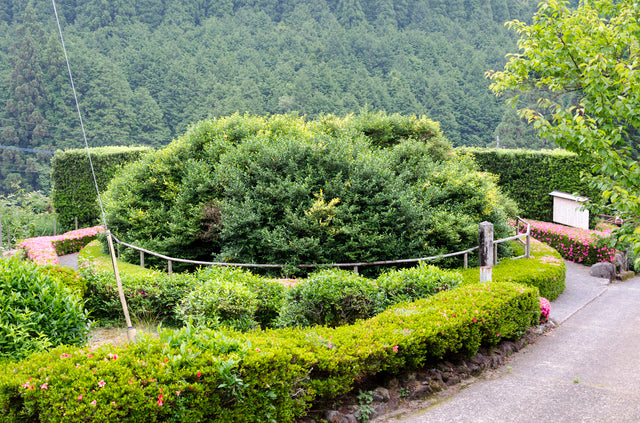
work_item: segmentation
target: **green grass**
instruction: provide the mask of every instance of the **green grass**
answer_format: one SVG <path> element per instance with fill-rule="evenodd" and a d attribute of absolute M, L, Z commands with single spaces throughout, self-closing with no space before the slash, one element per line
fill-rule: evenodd
<path fill-rule="evenodd" d="M 89 262 L 93 265 L 103 270 L 107 270 L 109 269 L 113 271 L 113 267 L 110 256 L 102 250 L 102 247 L 98 239 L 90 243 L 81 250 L 78 257 L 79 263 L 85 262 Z M 146 268 L 119 260 L 117 260 L 117 263 L 119 271 L 131 275 L 150 275 L 154 273 L 154 271 Z"/>

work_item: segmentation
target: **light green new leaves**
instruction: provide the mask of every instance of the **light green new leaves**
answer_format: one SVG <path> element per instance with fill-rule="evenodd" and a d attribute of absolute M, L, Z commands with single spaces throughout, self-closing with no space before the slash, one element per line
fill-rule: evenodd
<path fill-rule="evenodd" d="M 582 1 L 577 9 L 571 9 L 566 1 L 549 0 L 542 3 L 531 24 L 516 21 L 508 22 L 509 26 L 520 34 L 519 54 L 510 56 L 504 70 L 499 72 L 488 72 L 487 76 L 493 81 L 491 88 L 498 95 L 507 94 L 512 105 L 518 105 L 518 92 L 534 90 L 540 97 L 537 108 L 520 110 L 521 115 L 533 121 L 540 135 L 569 150 L 591 159 L 594 177 L 592 183 L 608 193 L 603 202 L 608 202 L 607 209 L 609 213 L 635 218 L 640 214 L 640 202 L 637 195 L 640 190 L 640 169 L 638 165 L 640 134 L 640 63 L 639 48 L 640 26 L 637 21 L 640 15 L 637 3 L 632 0 L 615 1 L 610 0 Z M 634 242 L 640 252 L 640 236 L 631 234 L 621 239 Z"/>

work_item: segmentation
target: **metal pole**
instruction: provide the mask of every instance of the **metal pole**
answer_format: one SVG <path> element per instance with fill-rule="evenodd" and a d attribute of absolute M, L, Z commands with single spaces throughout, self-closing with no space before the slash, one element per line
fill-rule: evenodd
<path fill-rule="evenodd" d="M 136 331 L 131 322 L 120 276 L 117 261 L 115 254 L 111 233 L 108 229 L 106 233 L 107 236 L 108 244 L 114 272 L 117 284 L 118 291 L 126 322 L 127 326 L 127 335 L 129 342 L 136 342 Z"/>
<path fill-rule="evenodd" d="M 480 272 L 480 282 L 490 282 L 492 279 L 492 269 L 494 262 L 494 231 L 493 224 L 489 222 L 482 222 L 479 226 L 479 250 Z"/>

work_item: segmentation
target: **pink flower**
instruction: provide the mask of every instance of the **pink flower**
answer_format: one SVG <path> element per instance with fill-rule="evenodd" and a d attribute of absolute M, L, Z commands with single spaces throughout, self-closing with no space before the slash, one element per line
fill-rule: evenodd
<path fill-rule="evenodd" d="M 48 389 L 48 385 L 49 384 L 45 383 L 41 385 L 40 388 L 42 390 Z"/>
<path fill-rule="evenodd" d="M 95 407 L 97 405 L 97 401 L 95 400 L 93 400 L 90 404 Z"/>
<path fill-rule="evenodd" d="M 161 394 L 159 394 L 157 404 L 160 406 L 164 405 L 163 404 L 163 395 Z"/>
<path fill-rule="evenodd" d="M 78 400 L 82 400 L 83 399 L 83 395 L 81 393 L 78 397 Z"/>
<path fill-rule="evenodd" d="M 103 380 L 99 381 L 101 382 L 98 382 L 99 387 L 101 387 L 101 388 L 105 386 L 106 384 L 107 383 Z"/>
<path fill-rule="evenodd" d="M 392 348 L 394 352 L 398 352 L 398 348 L 400 348 L 396 345 L 397 346 L 393 346 Z"/>
<path fill-rule="evenodd" d="M 196 376 L 199 378 L 201 377 L 201 373 L 199 371 Z"/>

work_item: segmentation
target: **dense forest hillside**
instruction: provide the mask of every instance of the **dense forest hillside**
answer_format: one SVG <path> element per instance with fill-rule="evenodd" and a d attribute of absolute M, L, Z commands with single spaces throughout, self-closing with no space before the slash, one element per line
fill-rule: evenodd
<path fill-rule="evenodd" d="M 517 127 L 519 119 L 489 92 L 485 71 L 502 68 L 507 53 L 516 51 L 516 36 L 503 26 L 510 19 L 530 20 L 539 0 L 85 0 L 60 0 L 56 1 L 90 145 L 164 145 L 198 119 L 248 112 L 258 114 L 297 112 L 313 118 L 325 114 L 345 115 L 365 108 L 426 116 L 440 122 L 445 135 L 456 145 L 484 146 L 496 139 L 497 126 Z M 0 0 L 0 71 L 0 121 L 2 146 L 45 150 L 82 147 L 82 137 L 50 1 Z M 26 189 L 48 189 L 48 154 L 4 148 L 0 150 L 0 192 L 11 190 L 19 182 Z"/>

